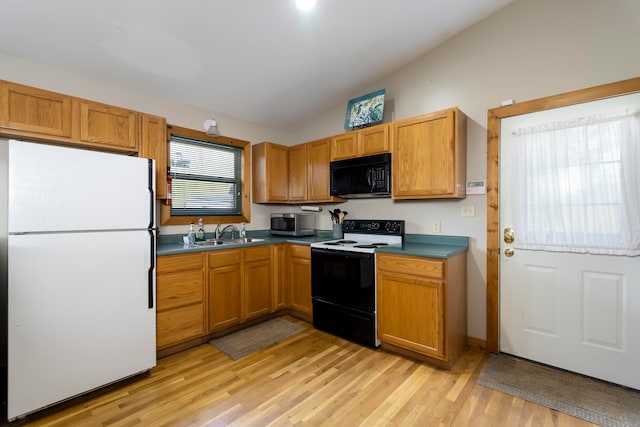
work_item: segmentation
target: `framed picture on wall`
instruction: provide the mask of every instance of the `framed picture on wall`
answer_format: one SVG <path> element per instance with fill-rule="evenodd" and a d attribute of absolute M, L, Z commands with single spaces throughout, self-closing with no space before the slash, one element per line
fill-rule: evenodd
<path fill-rule="evenodd" d="M 348 102 L 344 127 L 345 129 L 369 126 L 382 121 L 384 108 L 385 88 L 353 99 Z"/>

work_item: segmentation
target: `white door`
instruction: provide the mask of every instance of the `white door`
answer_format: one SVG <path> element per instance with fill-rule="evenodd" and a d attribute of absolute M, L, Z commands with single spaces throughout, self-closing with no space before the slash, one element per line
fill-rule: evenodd
<path fill-rule="evenodd" d="M 500 351 L 630 387 L 640 389 L 640 370 L 638 366 L 640 355 L 640 257 L 582 254 L 516 249 L 518 230 L 514 229 L 515 239 L 513 243 L 505 243 L 504 230 L 514 224 L 512 213 L 512 182 L 518 172 L 514 166 L 514 129 L 578 117 L 600 112 L 640 106 L 640 94 L 621 97 L 523 115 L 501 120 L 500 219 L 501 238 L 500 257 Z"/>

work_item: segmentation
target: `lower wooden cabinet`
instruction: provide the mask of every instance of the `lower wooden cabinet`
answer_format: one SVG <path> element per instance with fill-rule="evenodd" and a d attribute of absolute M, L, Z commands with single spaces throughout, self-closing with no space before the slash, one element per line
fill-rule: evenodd
<path fill-rule="evenodd" d="M 286 245 L 284 244 L 271 245 L 272 251 L 272 285 L 273 289 L 272 294 L 272 310 L 275 311 L 285 309 L 288 305 L 287 298 L 288 300 L 286 279 L 287 275 L 286 262 Z"/>
<path fill-rule="evenodd" d="M 205 306 L 204 301 L 204 261 L 202 253 L 193 254 L 175 255 L 159 257 L 157 261 L 157 287 L 156 344 L 158 349 L 164 348 L 202 336 L 205 332 L 204 325 Z"/>
<path fill-rule="evenodd" d="M 258 246 L 256 247 L 249 247 L 244 249 L 244 272 L 243 283 L 244 293 L 243 297 L 244 307 L 243 320 L 247 320 L 269 314 L 272 310 L 272 267 L 271 248 L 268 246 Z"/>
<path fill-rule="evenodd" d="M 237 249 L 219 250 L 208 252 L 208 286 L 209 290 L 208 307 L 208 332 L 214 332 L 242 322 L 242 276 L 243 272 L 242 265 L 242 247 Z"/>
<path fill-rule="evenodd" d="M 289 309 L 309 319 L 312 313 L 311 296 L 311 282 L 310 247 L 305 245 L 278 244 L 220 249 L 197 253 L 161 256 L 157 259 L 157 349 L 162 350 L 174 346 L 182 348 L 179 344 L 199 338 L 205 339 L 209 335 L 254 319 L 266 316 L 275 311 Z M 175 351 L 172 347 L 165 354 Z"/>
<path fill-rule="evenodd" d="M 440 365 L 450 368 L 458 357 L 464 350 L 466 343 L 466 251 L 448 259 L 434 259 L 419 257 L 377 253 L 378 323 L 378 334 L 383 346 L 387 344 L 419 354 L 438 361 Z"/>
<path fill-rule="evenodd" d="M 302 245 L 288 245 L 288 275 L 287 279 L 289 288 L 289 303 L 291 309 L 307 315 L 312 315 L 311 286 L 311 257 L 310 246 Z"/>

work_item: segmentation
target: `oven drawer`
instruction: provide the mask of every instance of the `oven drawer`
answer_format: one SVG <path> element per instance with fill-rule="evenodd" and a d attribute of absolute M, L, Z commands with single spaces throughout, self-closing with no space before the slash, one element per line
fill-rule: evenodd
<path fill-rule="evenodd" d="M 377 269 L 392 272 L 416 275 L 442 280 L 445 280 L 445 274 L 444 261 L 437 261 L 421 257 L 407 256 L 398 256 L 396 255 L 376 253 Z"/>

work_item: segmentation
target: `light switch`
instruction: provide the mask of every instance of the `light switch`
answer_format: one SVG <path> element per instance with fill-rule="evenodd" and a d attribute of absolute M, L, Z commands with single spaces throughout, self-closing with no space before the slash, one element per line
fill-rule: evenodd
<path fill-rule="evenodd" d="M 466 217 L 471 217 L 475 216 L 475 205 L 471 204 L 473 205 L 463 205 L 461 208 L 461 216 Z"/>

